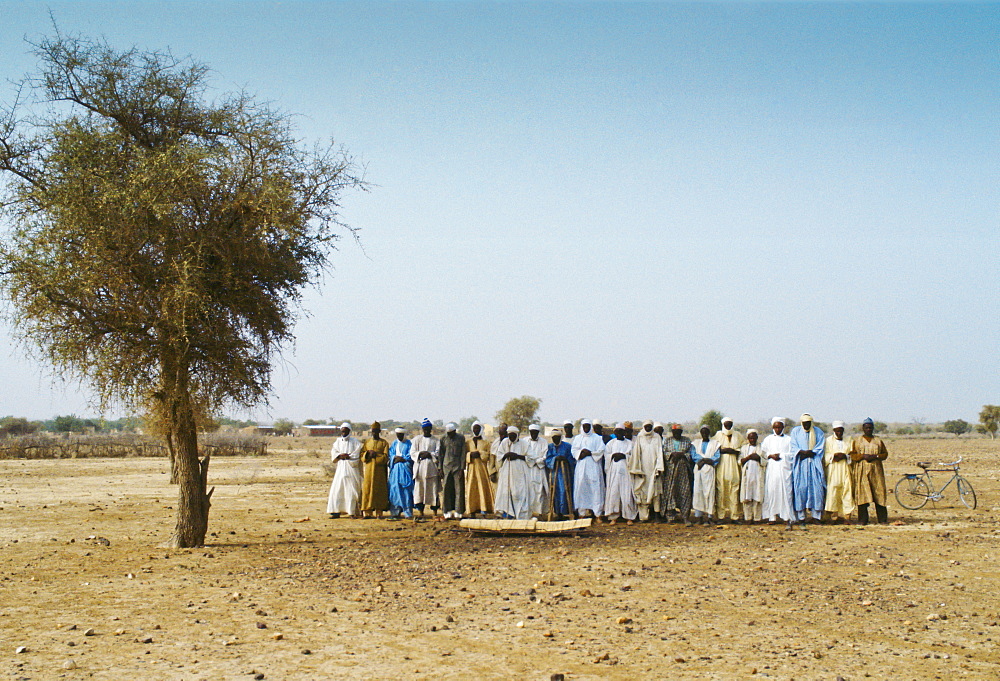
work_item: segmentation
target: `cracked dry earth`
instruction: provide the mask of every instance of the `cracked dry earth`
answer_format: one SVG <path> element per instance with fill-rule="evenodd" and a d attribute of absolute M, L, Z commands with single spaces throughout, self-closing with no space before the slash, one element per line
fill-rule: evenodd
<path fill-rule="evenodd" d="M 987 440 L 900 440 L 890 442 L 889 485 L 918 460 L 966 455 L 964 470 L 979 494 L 979 509 L 969 512 L 951 495 L 936 507 L 904 512 L 890 499 L 890 526 L 825 526 L 789 532 L 782 527 L 599 526 L 583 537 L 478 537 L 454 530 L 455 523 L 328 520 L 323 513 L 328 482 L 315 453 L 287 451 L 261 459 L 214 459 L 210 476 L 215 491 L 209 546 L 191 551 L 162 548 L 173 526 L 174 492 L 161 459 L 0 461 L 0 673 L 11 679 L 545 679 L 556 673 L 568 679 L 630 678 L 925 679 L 1000 678 L 1000 572 L 1000 507 L 997 500 L 1000 445 Z"/>

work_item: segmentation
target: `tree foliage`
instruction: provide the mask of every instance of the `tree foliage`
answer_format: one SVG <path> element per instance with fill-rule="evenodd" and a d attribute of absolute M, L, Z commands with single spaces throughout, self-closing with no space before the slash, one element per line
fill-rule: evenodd
<path fill-rule="evenodd" d="M 514 426 L 523 431 L 534 421 L 541 403 L 541 399 L 526 395 L 519 397 L 511 398 L 495 416 L 498 422 Z"/>
<path fill-rule="evenodd" d="M 960 436 L 972 430 L 972 426 L 967 422 L 961 419 L 947 420 L 943 425 L 943 431 Z"/>
<path fill-rule="evenodd" d="M 291 435 L 296 425 L 291 421 L 287 419 L 278 419 L 273 424 L 273 431 L 275 435 Z"/>
<path fill-rule="evenodd" d="M 712 409 L 704 413 L 699 422 L 699 426 L 708 426 L 711 434 L 714 434 L 721 430 L 723 415 L 720 411 Z"/>
<path fill-rule="evenodd" d="M 988 433 L 994 439 L 1000 426 L 1000 406 L 994 405 L 984 405 L 979 415 L 980 424 L 978 429 L 984 433 Z"/>
<path fill-rule="evenodd" d="M 40 73 L 25 80 L 15 102 L 0 114 L 0 170 L 6 179 L 1 207 L 13 228 L 0 247 L 1 289 L 9 300 L 16 329 L 60 374 L 84 379 L 93 387 L 101 408 L 117 403 L 151 415 L 168 443 L 181 485 L 175 544 L 190 547 L 204 542 L 210 493 L 203 490 L 208 460 L 198 460 L 196 420 L 228 406 L 251 407 L 267 401 L 274 356 L 290 341 L 304 286 L 316 281 L 327 265 L 329 250 L 342 231 L 337 210 L 342 191 L 364 185 L 350 158 L 336 148 L 304 150 L 293 136 L 289 117 L 243 93 L 209 99 L 207 66 L 166 53 L 115 49 L 103 42 L 57 35 L 34 45 Z"/>

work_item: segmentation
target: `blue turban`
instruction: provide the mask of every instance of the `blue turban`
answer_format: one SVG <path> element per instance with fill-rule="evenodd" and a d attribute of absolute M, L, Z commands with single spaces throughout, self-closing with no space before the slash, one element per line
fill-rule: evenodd
<path fill-rule="evenodd" d="M 428 418 L 424 418 L 421 424 L 422 427 L 433 427 L 432 423 Z"/>
<path fill-rule="evenodd" d="M 874 425 L 874 422 L 872 418 L 871 417 L 867 417 L 869 418 L 864 419 L 863 424 L 869 424 Z"/>

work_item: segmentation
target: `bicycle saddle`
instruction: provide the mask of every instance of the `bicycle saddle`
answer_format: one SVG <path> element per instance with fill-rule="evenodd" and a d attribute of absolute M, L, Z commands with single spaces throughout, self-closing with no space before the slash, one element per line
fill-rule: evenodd
<path fill-rule="evenodd" d="M 931 462 L 917 462 L 916 465 L 921 468 L 925 469 L 929 468 L 932 464 Z"/>

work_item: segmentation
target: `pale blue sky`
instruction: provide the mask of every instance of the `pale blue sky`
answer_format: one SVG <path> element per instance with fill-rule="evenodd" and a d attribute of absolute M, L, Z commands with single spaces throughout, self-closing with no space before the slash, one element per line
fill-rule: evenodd
<path fill-rule="evenodd" d="M 541 417 L 692 419 L 714 407 L 745 421 L 809 411 L 822 420 L 976 418 L 981 404 L 1000 402 L 997 238 L 1000 212 L 1000 4 L 321 3 L 0 3 L 0 79 L 16 79 L 35 64 L 21 38 L 50 33 L 49 8 L 64 31 L 105 36 L 112 44 L 171 49 L 210 64 L 219 89 L 246 88 L 298 115 L 303 139 L 337 139 L 367 165 L 372 192 L 345 196 L 343 217 L 362 231 L 365 252 L 345 241 L 320 292 L 309 294 L 296 348 L 276 371 L 270 418 L 490 418 L 508 397 L 529 393 L 543 399 Z M 77 387 L 57 388 L 4 335 L 0 412 L 38 417 L 91 411 Z"/>

